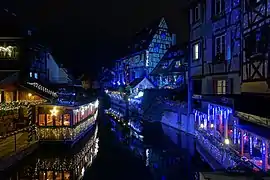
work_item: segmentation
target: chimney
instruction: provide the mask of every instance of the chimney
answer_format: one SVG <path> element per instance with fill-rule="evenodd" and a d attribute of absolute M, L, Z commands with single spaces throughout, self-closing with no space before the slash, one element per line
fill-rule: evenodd
<path fill-rule="evenodd" d="M 172 45 L 176 45 L 176 34 L 172 34 Z"/>

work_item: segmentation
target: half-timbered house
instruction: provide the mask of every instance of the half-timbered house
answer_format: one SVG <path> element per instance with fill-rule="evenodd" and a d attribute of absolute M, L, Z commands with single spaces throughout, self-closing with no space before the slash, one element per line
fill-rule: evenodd
<path fill-rule="evenodd" d="M 143 29 L 137 33 L 132 43 L 129 47 L 128 54 L 116 62 L 116 82 L 113 83 L 124 84 L 128 84 L 137 78 L 149 77 L 151 73 L 166 52 L 175 42 L 175 36 L 169 32 L 167 24 L 164 18 L 160 18 L 162 19 L 157 22 L 153 23 L 151 26 Z"/>
<path fill-rule="evenodd" d="M 155 80 L 154 82 L 157 82 L 156 86 L 160 88 L 177 88 L 182 86 L 186 84 L 186 74 L 187 60 L 183 49 L 176 45 L 173 45 L 165 54 L 151 73 L 151 76 L 153 76 Z"/>
<path fill-rule="evenodd" d="M 246 0 L 235 1 L 217 0 L 193 1 L 190 8 L 191 32 L 190 48 L 191 62 L 190 70 L 193 79 L 194 99 L 194 105 L 195 125 L 200 142 L 207 141 L 207 135 L 203 132 L 209 132 L 225 145 L 241 146 L 242 148 L 234 158 L 238 158 L 244 156 L 258 168 L 268 172 L 268 161 L 269 141 L 265 139 L 261 138 L 258 147 L 255 145 L 260 137 L 255 135 L 247 135 L 251 128 L 256 135 L 260 133 L 254 131 L 256 124 L 264 125 L 269 127 L 269 111 L 266 104 L 269 103 L 268 88 L 268 67 L 269 17 L 269 9 L 267 1 L 257 0 L 258 1 Z M 245 129 L 237 130 L 237 127 L 244 124 Z M 254 153 L 255 149 L 261 149 L 260 153 Z M 203 143 L 204 148 L 210 150 L 208 146 Z M 234 161 L 232 161 L 226 165 L 232 166 Z M 236 137 L 242 140 L 237 142 Z M 200 83 L 195 82 L 200 78 Z M 221 164 L 224 162 L 217 159 Z M 212 145 L 215 144 L 212 140 Z M 251 124 L 246 121 L 252 122 Z"/>

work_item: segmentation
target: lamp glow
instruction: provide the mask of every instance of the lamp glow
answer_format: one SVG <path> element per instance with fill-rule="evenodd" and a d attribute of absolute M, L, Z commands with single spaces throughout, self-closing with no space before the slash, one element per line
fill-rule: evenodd
<path fill-rule="evenodd" d="M 228 143 L 230 143 L 228 138 L 227 137 L 224 141 L 225 144 L 228 145 L 230 144 Z"/>
<path fill-rule="evenodd" d="M 204 128 L 204 124 L 200 124 L 200 128 Z"/>
<path fill-rule="evenodd" d="M 50 110 L 52 116 L 56 116 L 59 111 L 60 110 L 55 109 L 57 108 L 55 107 L 54 106 L 52 110 Z"/>

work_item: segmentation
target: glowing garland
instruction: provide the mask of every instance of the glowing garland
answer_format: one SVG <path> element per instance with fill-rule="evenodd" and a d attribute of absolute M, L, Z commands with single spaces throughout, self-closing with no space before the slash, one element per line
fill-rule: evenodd
<path fill-rule="evenodd" d="M 78 109 L 73 110 L 73 113 L 76 114 L 79 112 L 81 112 L 83 115 L 85 111 L 89 110 L 90 107 L 92 112 L 93 108 L 98 108 L 99 104 L 99 100 L 96 100 L 93 104 L 92 102 L 81 106 L 80 105 Z"/>
<path fill-rule="evenodd" d="M 54 128 L 46 127 L 39 127 L 38 130 L 38 136 L 41 141 L 44 140 L 59 141 L 68 140 L 72 140 L 76 139 L 79 135 L 85 131 L 90 127 L 94 125 L 97 117 L 98 111 L 95 112 L 94 116 L 89 117 L 87 120 L 78 125 L 74 128 L 70 127 L 58 127 Z"/>
<path fill-rule="evenodd" d="M 56 171 L 55 173 L 60 171 L 65 171 L 68 173 L 74 172 L 76 177 L 81 177 L 84 175 L 84 171 L 87 167 L 91 166 L 93 161 L 96 157 L 99 149 L 98 143 L 99 139 L 97 135 L 98 129 L 97 125 L 94 133 L 88 141 L 80 151 L 74 155 L 73 154 L 70 158 L 68 157 L 63 158 L 55 157 L 57 158 L 43 159 L 39 158 L 36 160 L 36 164 L 33 166 L 28 166 L 24 169 L 25 175 L 32 178 L 35 177 L 37 178 L 40 177 L 40 173 L 44 173 L 50 171 Z"/>
<path fill-rule="evenodd" d="M 24 100 L 22 101 L 13 101 L 9 103 L 0 103 L 0 111 L 7 111 L 16 110 L 22 107 L 24 107 L 28 105 L 28 104 L 35 105 L 41 104 L 46 102 L 46 100 L 36 100 L 30 101 Z"/>
<path fill-rule="evenodd" d="M 56 98 L 57 97 L 58 97 L 57 93 L 51 90 L 50 90 L 47 88 L 35 82 L 34 83 L 28 82 L 26 83 L 46 93 L 51 95 Z"/>
<path fill-rule="evenodd" d="M 11 46 L 7 46 L 7 47 L 0 46 L 0 52 L 4 52 L 5 54 L 4 55 L 8 54 L 9 57 L 13 56 L 12 55 L 12 53 L 15 48 L 16 47 Z"/>

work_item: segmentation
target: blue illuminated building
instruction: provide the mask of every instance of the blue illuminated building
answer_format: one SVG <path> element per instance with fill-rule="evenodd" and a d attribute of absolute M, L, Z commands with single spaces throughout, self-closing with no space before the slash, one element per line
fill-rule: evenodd
<path fill-rule="evenodd" d="M 158 88 L 168 88 L 172 89 L 176 88 L 183 87 L 186 85 L 186 81 L 187 63 L 187 59 L 185 55 L 184 48 L 181 49 L 178 45 L 173 45 L 165 54 L 151 73 L 151 75 L 153 78 L 155 83 Z"/>
<path fill-rule="evenodd" d="M 161 18 L 158 22 L 154 22 L 150 27 L 142 29 L 141 31 L 137 33 L 132 43 L 129 47 L 127 55 L 120 59 L 116 61 L 114 70 L 116 73 L 115 78 L 113 83 L 125 85 L 130 83 L 137 78 L 142 78 L 147 77 L 152 80 L 151 73 L 157 65 L 163 56 L 171 46 L 175 44 L 175 35 L 169 32 L 167 24 L 164 18 Z"/>
<path fill-rule="evenodd" d="M 270 137 L 268 131 L 270 119 L 268 105 L 270 101 L 269 90 L 269 65 L 268 61 L 269 57 L 269 20 L 270 8 L 269 4 L 261 0 L 254 1 L 242 0 L 234 0 L 230 1 L 222 0 L 192 1 L 190 4 L 190 22 L 189 61 L 190 65 L 189 70 L 192 78 L 193 100 L 193 104 L 196 132 L 199 141 L 218 161 L 226 167 L 235 166 L 238 158 L 243 157 L 254 165 L 251 169 L 259 169 L 265 171 L 269 171 L 269 153 Z M 226 150 L 217 144 L 221 143 L 233 147 L 236 152 L 225 160 L 220 158 Z M 216 147 L 215 151 L 210 148 L 209 144 Z"/>

